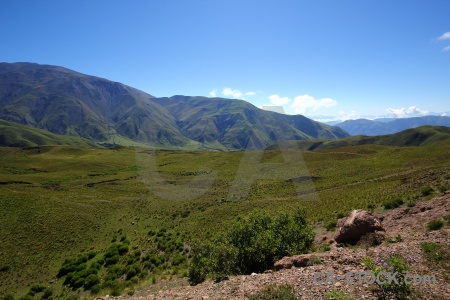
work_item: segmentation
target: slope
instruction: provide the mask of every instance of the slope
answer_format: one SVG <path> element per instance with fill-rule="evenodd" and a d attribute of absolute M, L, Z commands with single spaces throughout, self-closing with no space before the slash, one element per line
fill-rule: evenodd
<path fill-rule="evenodd" d="M 60 135 L 54 134 L 42 129 L 38 129 L 31 126 L 0 120 L 0 146 L 11 147 L 29 147 L 47 145 L 66 145 L 84 147 L 98 147 L 98 145 L 88 140 L 77 137 Z"/>
<path fill-rule="evenodd" d="M 353 136 L 331 141 L 320 140 L 302 141 L 289 141 L 284 143 L 283 147 L 294 148 L 296 147 L 305 150 L 318 150 L 335 149 L 344 147 L 371 144 L 387 146 L 426 146 L 438 142 L 450 140 L 450 127 L 440 126 L 422 126 L 416 128 L 405 130 L 395 134 L 375 136 Z M 266 148 L 267 150 L 279 148 L 279 143 L 275 143 Z"/>

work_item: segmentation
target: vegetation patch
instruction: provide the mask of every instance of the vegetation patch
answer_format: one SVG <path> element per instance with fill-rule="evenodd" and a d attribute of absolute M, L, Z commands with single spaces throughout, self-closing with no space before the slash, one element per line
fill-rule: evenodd
<path fill-rule="evenodd" d="M 314 237 L 314 233 L 306 221 L 304 211 L 298 210 L 293 214 L 284 213 L 274 217 L 260 211 L 255 211 L 245 218 L 239 218 L 231 225 L 227 231 L 210 242 L 195 244 L 192 249 L 192 260 L 189 270 L 189 283 L 197 284 L 203 281 L 208 277 L 221 278 L 234 274 L 249 274 L 253 272 L 261 272 L 271 268 L 276 260 L 286 256 L 304 253 L 312 248 Z"/>
<path fill-rule="evenodd" d="M 264 289 L 259 292 L 258 294 L 249 296 L 247 300 L 299 300 L 300 298 L 295 294 L 294 289 L 291 285 L 267 285 Z"/>

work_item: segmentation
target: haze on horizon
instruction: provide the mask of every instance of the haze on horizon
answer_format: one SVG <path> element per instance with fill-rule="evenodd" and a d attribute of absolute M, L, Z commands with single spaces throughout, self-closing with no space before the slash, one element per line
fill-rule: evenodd
<path fill-rule="evenodd" d="M 448 112 L 450 100 L 450 25 L 448 21 L 449 1 L 441 0 L 431 2 L 415 1 L 376 2 L 360 1 L 279 1 L 275 2 L 204 0 L 182 1 L 135 1 L 128 3 L 117 1 L 66 1 L 20 1 L 6 0 L 0 2 L 0 62 L 31 62 L 61 66 L 80 72 L 124 83 L 156 96 L 189 95 L 243 99 L 257 106 L 282 106 L 286 114 L 301 114 L 318 119 L 324 116 L 340 119 L 353 119 L 362 117 L 392 116 L 403 117 Z"/>

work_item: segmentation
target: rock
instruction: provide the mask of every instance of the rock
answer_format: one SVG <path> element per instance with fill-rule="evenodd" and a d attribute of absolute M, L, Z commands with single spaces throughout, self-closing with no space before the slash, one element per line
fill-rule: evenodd
<path fill-rule="evenodd" d="M 385 234 L 386 233 L 377 231 L 378 232 L 370 232 L 362 236 L 357 243 L 357 245 L 366 246 L 377 246 L 381 244 L 386 238 Z"/>
<path fill-rule="evenodd" d="M 293 257 L 293 262 L 294 266 L 299 267 L 306 267 L 310 265 L 310 261 L 312 256 L 311 254 L 305 254 L 303 255 L 298 255 Z"/>
<path fill-rule="evenodd" d="M 354 210 L 346 217 L 339 219 L 337 225 L 338 229 L 337 230 L 334 238 L 337 243 L 346 243 L 353 244 L 357 243 L 362 236 L 368 233 L 379 231 L 385 231 L 382 225 L 380 220 L 369 212 L 364 210 Z"/>
<path fill-rule="evenodd" d="M 283 257 L 282 259 L 276 262 L 275 262 L 274 266 L 276 270 L 287 269 L 288 269 L 292 268 L 293 264 L 293 257 Z"/>

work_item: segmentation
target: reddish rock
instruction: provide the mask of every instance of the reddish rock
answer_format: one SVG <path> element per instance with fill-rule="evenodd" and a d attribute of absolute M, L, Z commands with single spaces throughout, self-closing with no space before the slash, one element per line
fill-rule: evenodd
<path fill-rule="evenodd" d="M 288 269 L 292 268 L 293 264 L 293 257 L 283 257 L 282 259 L 276 262 L 275 262 L 274 266 L 276 270 L 287 269 Z"/>
<path fill-rule="evenodd" d="M 334 238 L 337 243 L 346 243 L 353 244 L 357 243 L 362 236 L 372 232 L 381 231 L 385 231 L 382 225 L 380 220 L 369 212 L 364 210 L 353 210 L 348 216 L 338 220 L 337 226 L 337 230 Z"/>
<path fill-rule="evenodd" d="M 299 267 L 305 267 L 309 265 L 310 264 L 311 256 L 313 255 L 309 254 L 306 254 L 302 255 L 297 255 L 293 257 L 293 262 L 294 266 Z"/>

